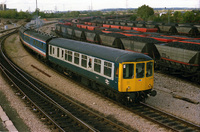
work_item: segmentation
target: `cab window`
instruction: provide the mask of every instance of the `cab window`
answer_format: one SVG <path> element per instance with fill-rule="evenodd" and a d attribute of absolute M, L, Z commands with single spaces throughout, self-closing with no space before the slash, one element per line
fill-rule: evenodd
<path fill-rule="evenodd" d="M 140 63 L 136 64 L 136 78 L 143 78 L 144 76 L 144 70 L 145 64 L 143 63 Z"/>
<path fill-rule="evenodd" d="M 134 78 L 134 64 L 124 64 L 123 67 L 123 78 L 125 79 L 129 79 Z"/>
<path fill-rule="evenodd" d="M 153 62 L 148 62 L 147 64 L 146 73 L 146 77 L 149 77 L 153 75 Z"/>

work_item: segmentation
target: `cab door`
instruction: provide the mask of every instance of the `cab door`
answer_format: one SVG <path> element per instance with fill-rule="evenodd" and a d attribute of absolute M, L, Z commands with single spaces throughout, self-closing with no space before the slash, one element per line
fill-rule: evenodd
<path fill-rule="evenodd" d="M 135 85 L 135 89 L 133 90 L 137 91 L 141 91 L 146 90 L 146 86 L 145 83 L 146 85 L 145 71 L 146 67 L 145 63 L 136 63 L 136 74 Z"/>
<path fill-rule="evenodd" d="M 154 63 L 152 60 L 151 62 L 147 62 L 146 65 L 146 83 L 145 86 L 146 84 L 146 89 L 150 89 L 153 88 L 154 82 Z"/>
<path fill-rule="evenodd" d="M 135 64 L 133 63 L 122 63 L 124 64 L 120 64 L 119 67 L 119 72 L 120 70 L 119 75 L 118 90 L 121 92 L 130 92 L 134 91 L 135 73 L 134 75 L 135 71 Z"/>

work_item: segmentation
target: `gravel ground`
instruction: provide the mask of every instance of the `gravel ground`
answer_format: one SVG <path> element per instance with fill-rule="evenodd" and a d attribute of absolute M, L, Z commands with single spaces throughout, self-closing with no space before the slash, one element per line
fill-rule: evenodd
<path fill-rule="evenodd" d="M 166 131 L 165 129 L 161 128 L 153 123 L 146 120 L 118 106 L 107 100 L 96 95 L 77 85 L 63 77 L 58 75 L 47 67 L 42 64 L 38 62 L 27 53 L 21 45 L 18 37 L 17 36 L 14 43 L 7 41 L 6 46 L 10 56 L 15 63 L 21 66 L 24 70 L 28 72 L 33 76 L 48 84 L 50 86 L 64 93 L 94 109 L 100 112 L 105 114 L 107 116 L 111 116 L 131 127 L 143 132 L 151 132 Z M 156 97 L 149 97 L 146 102 L 151 105 L 161 109 L 197 124 L 200 124 L 200 104 L 195 104 L 184 101 L 180 99 L 174 98 L 173 95 L 184 97 L 188 98 L 197 102 L 199 102 L 200 98 L 200 91 L 199 87 L 182 81 L 181 80 L 158 73 L 155 73 L 155 90 L 157 90 L 158 94 Z M 46 126 L 42 126 L 41 122 L 27 109 L 19 109 L 25 107 L 24 103 L 17 103 L 22 101 L 19 99 L 11 99 L 10 102 L 16 102 L 11 105 L 18 111 L 20 117 L 25 121 L 32 131 L 47 131 Z M 40 72 L 36 69 L 30 65 L 33 65 L 51 76 L 49 77 Z M 7 94 L 5 95 L 9 96 L 12 94 Z M 25 113 L 29 113 L 24 117 Z M 36 121 L 31 121 L 32 118 Z M 21 104 L 19 105 L 16 106 L 15 104 Z M 44 29 L 48 31 L 48 28 Z M 12 97 L 17 97 L 13 95 Z"/>

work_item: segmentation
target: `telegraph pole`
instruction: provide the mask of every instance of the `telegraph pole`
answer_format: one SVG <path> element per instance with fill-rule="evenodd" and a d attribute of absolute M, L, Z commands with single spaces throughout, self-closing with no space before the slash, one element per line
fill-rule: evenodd
<path fill-rule="evenodd" d="M 37 0 L 36 1 L 36 27 L 38 27 L 38 9 L 37 4 Z"/>

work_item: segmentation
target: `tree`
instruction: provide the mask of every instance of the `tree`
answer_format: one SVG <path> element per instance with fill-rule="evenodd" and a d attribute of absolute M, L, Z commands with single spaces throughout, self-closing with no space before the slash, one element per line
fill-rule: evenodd
<path fill-rule="evenodd" d="M 146 20 L 151 16 L 154 15 L 154 11 L 153 8 L 152 8 L 147 5 L 142 5 L 144 6 L 139 7 L 137 11 L 137 15 L 143 19 Z"/>
<path fill-rule="evenodd" d="M 135 21 L 137 19 L 137 15 L 135 14 L 133 14 L 130 18 L 130 20 Z"/>
<path fill-rule="evenodd" d="M 78 17 L 80 13 L 79 11 L 74 11 L 70 12 L 71 17 Z"/>
<path fill-rule="evenodd" d="M 174 22 L 178 23 L 182 21 L 182 13 L 179 11 L 175 11 L 173 16 L 174 20 Z"/>
<path fill-rule="evenodd" d="M 183 16 L 183 21 L 187 23 L 191 23 L 194 22 L 195 18 L 195 16 L 193 12 L 188 11 L 184 13 Z"/>

